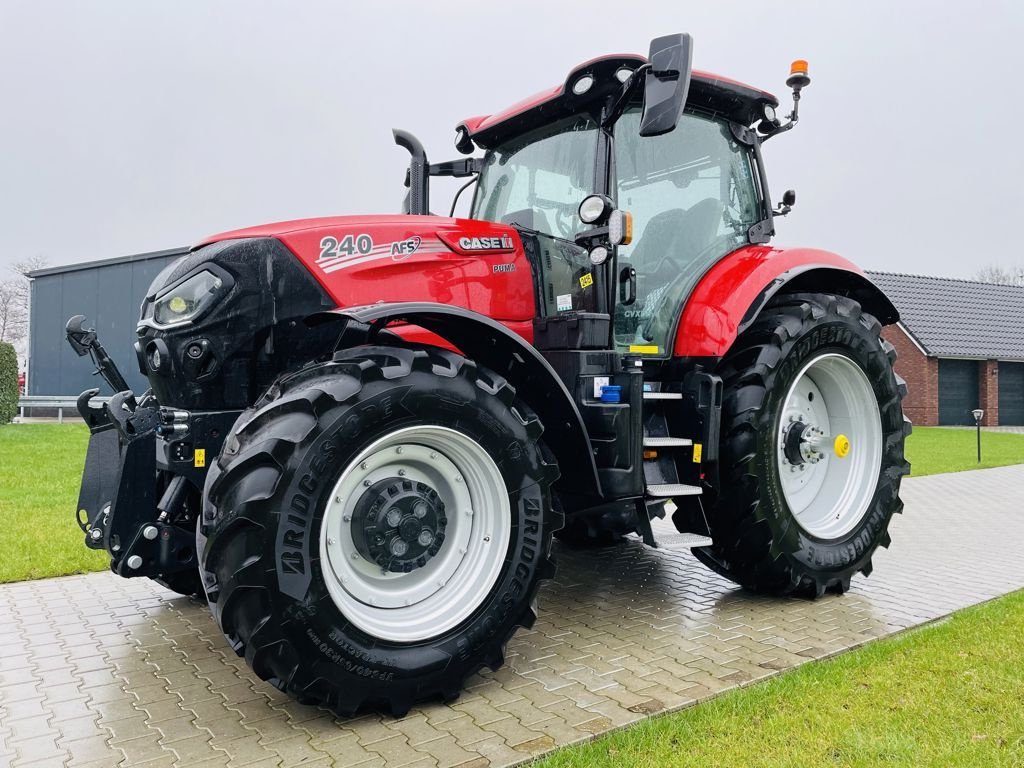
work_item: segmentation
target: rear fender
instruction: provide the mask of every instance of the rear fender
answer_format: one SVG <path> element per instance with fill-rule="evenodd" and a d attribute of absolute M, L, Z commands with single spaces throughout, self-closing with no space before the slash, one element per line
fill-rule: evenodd
<path fill-rule="evenodd" d="M 306 320 L 311 325 L 334 321 L 345 322 L 339 337 L 339 347 L 370 341 L 382 333 L 396 342 L 398 338 L 384 329 L 388 323 L 399 321 L 422 328 L 447 342 L 469 358 L 506 378 L 537 414 L 544 426 L 544 443 L 556 456 L 561 473 L 560 484 L 583 496 L 601 497 L 601 488 L 587 430 L 576 403 L 557 374 L 544 357 L 520 336 L 491 318 L 461 307 L 425 302 L 384 303 L 319 312 Z"/>
<path fill-rule="evenodd" d="M 773 296 L 781 292 L 805 291 L 838 293 L 855 299 L 884 325 L 897 322 L 899 314 L 892 302 L 855 264 L 833 253 L 815 249 L 778 249 L 767 246 L 748 246 L 729 254 L 706 273 L 692 293 L 678 323 L 673 350 L 674 357 L 720 358 L 726 354 L 736 339 L 757 317 Z"/>

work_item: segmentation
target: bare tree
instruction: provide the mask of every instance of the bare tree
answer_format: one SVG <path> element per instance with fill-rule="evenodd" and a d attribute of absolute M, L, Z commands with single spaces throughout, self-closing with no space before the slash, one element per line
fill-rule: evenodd
<path fill-rule="evenodd" d="M 27 307 L 23 301 L 21 286 L 24 278 L 13 278 L 8 280 L 0 281 L 0 342 L 17 343 L 24 337 L 27 329 Z"/>
<path fill-rule="evenodd" d="M 999 265 L 988 265 L 978 270 L 975 274 L 975 279 L 981 282 L 1007 285 L 1024 286 L 1024 267 L 1007 267 Z"/>
<path fill-rule="evenodd" d="M 29 272 L 44 267 L 47 261 L 41 256 L 34 256 L 14 265 L 12 269 L 13 276 L 0 282 L 0 341 L 10 342 L 20 349 L 28 331 L 30 282 L 27 276 Z"/>

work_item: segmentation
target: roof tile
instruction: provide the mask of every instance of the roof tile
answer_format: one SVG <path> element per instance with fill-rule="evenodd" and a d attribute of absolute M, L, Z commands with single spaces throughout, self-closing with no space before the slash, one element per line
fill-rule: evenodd
<path fill-rule="evenodd" d="M 993 284 L 961 279 L 868 271 L 868 275 L 888 296 L 900 312 L 902 324 L 931 356 L 1013 360 L 1024 360 L 1024 286 Z"/>

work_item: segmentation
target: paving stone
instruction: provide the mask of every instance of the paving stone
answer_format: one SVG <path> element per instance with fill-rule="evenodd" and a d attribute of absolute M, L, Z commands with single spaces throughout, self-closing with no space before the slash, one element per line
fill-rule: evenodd
<path fill-rule="evenodd" d="M 893 521 L 893 548 L 878 552 L 872 579 L 855 578 L 851 593 L 812 601 L 749 595 L 698 564 L 687 552 L 653 551 L 634 541 L 592 551 L 555 547 L 560 573 L 540 591 L 541 617 L 531 630 L 517 634 L 508 645 L 506 667 L 472 676 L 462 697 L 450 705 L 422 703 L 401 720 L 373 712 L 346 721 L 315 707 L 300 705 L 256 677 L 227 645 L 203 603 L 180 597 L 144 579 L 123 580 L 106 573 L 0 586 L 0 646 L 15 651 L 0 658 L 0 765 L 64 768 L 124 768 L 338 766 L 361 768 L 480 768 L 516 765 L 555 748 L 682 707 L 815 659 L 820 659 L 1024 586 L 1024 562 L 1014 544 L 1024 536 L 1024 520 L 1017 514 L 1024 467 L 910 479 L 903 487 L 907 513 Z M 958 558 L 948 558 L 933 530 L 958 529 Z M 973 510 L 971 528 L 956 525 L 966 505 Z M 657 532 L 671 532 L 664 521 L 655 521 Z"/>

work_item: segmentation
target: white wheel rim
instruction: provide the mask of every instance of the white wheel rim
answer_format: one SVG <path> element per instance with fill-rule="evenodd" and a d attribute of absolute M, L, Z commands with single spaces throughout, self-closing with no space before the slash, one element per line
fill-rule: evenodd
<path fill-rule="evenodd" d="M 440 636 L 466 620 L 489 594 L 502 570 L 511 535 L 511 507 L 503 478 L 495 462 L 477 442 L 463 434 L 441 426 L 416 426 L 398 430 L 378 440 L 359 453 L 340 476 L 331 493 L 320 532 L 321 565 L 328 592 L 341 613 L 358 628 L 375 637 L 396 642 L 414 642 Z M 352 515 L 366 487 L 389 477 L 399 477 L 431 486 L 444 504 L 446 518 L 445 537 L 438 551 L 425 565 L 407 573 L 390 572 L 359 554 L 352 530 Z"/>
<path fill-rule="evenodd" d="M 828 353 L 815 358 L 805 365 L 794 381 L 784 401 L 776 431 L 778 471 L 785 500 L 800 527 L 809 534 L 822 540 L 835 540 L 853 531 L 867 513 L 877 487 L 882 457 L 882 433 L 879 407 L 871 384 L 862 368 L 850 358 L 838 353 Z M 801 440 L 800 461 L 793 461 L 792 438 L 789 455 L 786 450 L 787 438 L 794 426 L 808 439 Z M 843 457 L 836 441 L 848 438 L 848 453 Z"/>

